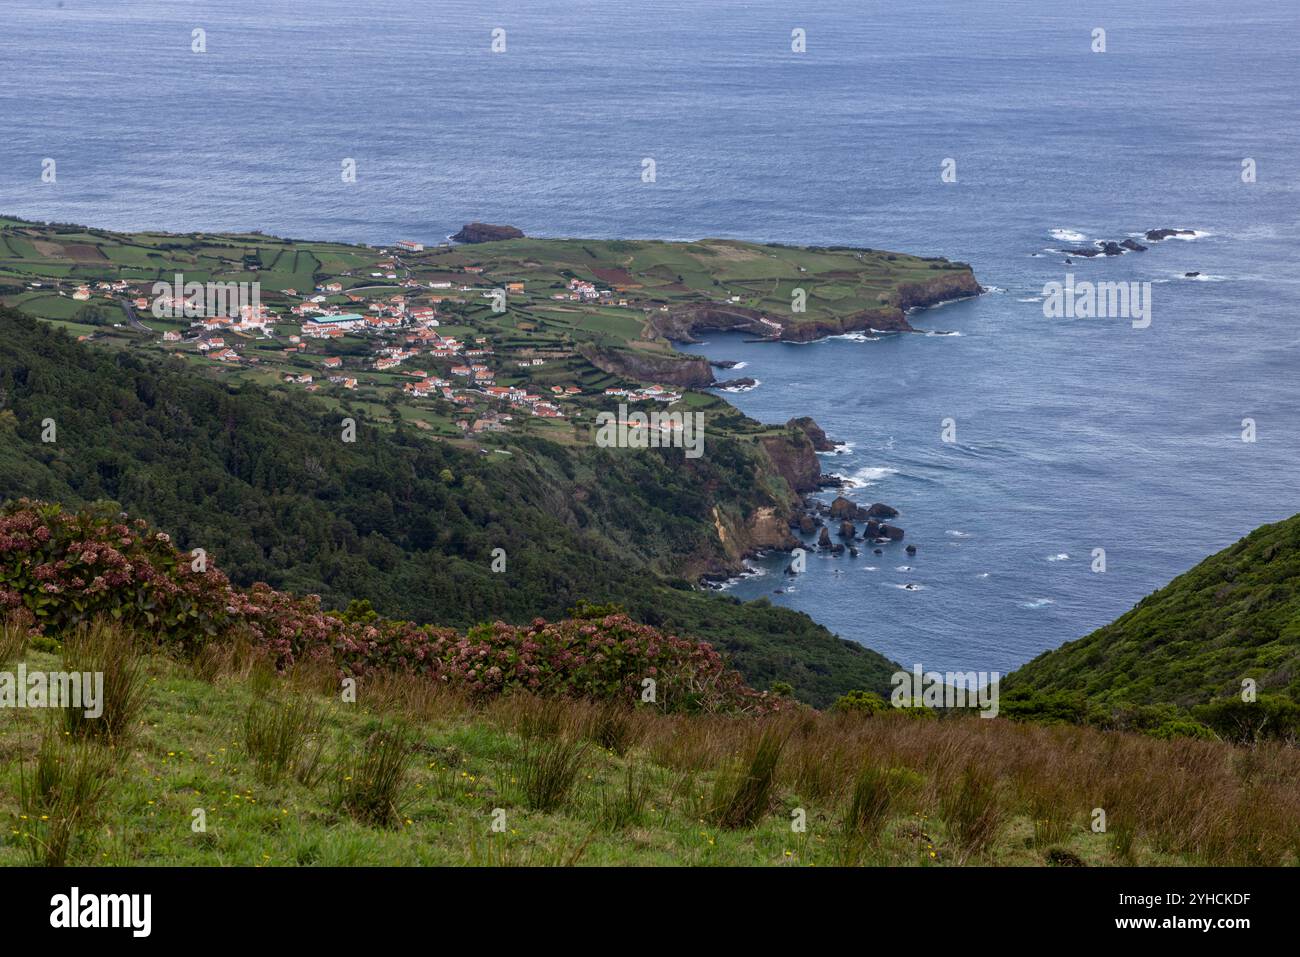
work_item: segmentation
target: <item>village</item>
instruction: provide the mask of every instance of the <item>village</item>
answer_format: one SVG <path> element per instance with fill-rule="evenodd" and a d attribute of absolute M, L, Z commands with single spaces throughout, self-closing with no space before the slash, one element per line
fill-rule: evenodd
<path fill-rule="evenodd" d="M 474 315 L 497 315 L 490 302 L 508 299 L 516 307 L 530 302 L 524 281 L 509 281 L 493 288 L 475 284 L 483 269 L 465 265 L 459 278 L 418 279 L 400 260 L 399 254 L 423 252 L 423 244 L 406 241 L 377 250 L 378 259 L 363 277 L 373 283 L 344 285 L 356 275 L 349 270 L 306 291 L 287 286 L 263 300 L 255 284 L 207 283 L 206 293 L 186 296 L 173 287 L 156 296 L 163 283 L 101 282 L 78 285 L 70 294 L 74 301 L 110 300 L 125 311 L 128 326 L 155 337 L 165 350 L 225 367 L 272 372 L 278 383 L 313 393 L 323 390 L 344 394 L 369 386 L 382 401 L 440 400 L 449 405 L 456 430 L 466 435 L 508 429 L 519 415 L 550 421 L 581 418 L 580 401 L 591 398 L 672 404 L 681 400 L 682 392 L 662 386 L 624 383 L 585 390 L 565 374 L 565 384 L 538 384 L 536 374 L 552 363 L 575 359 L 572 350 L 542 350 L 517 343 L 507 351 L 496 347 L 489 334 L 479 334 Z M 629 302 L 589 281 L 573 278 L 559 291 L 546 290 L 545 300 L 579 304 Z"/>

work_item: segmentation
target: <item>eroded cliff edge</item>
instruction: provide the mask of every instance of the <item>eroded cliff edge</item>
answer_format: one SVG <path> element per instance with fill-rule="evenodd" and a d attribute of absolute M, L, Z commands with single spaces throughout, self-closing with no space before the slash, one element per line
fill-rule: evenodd
<path fill-rule="evenodd" d="M 743 331 L 765 339 L 802 342 L 855 332 L 915 332 L 908 320 L 908 312 L 952 301 L 976 296 L 983 292 L 970 267 L 954 264 L 957 268 L 945 269 L 926 281 L 903 284 L 894 289 L 880 306 L 835 318 L 823 317 L 812 319 L 766 313 L 733 304 L 709 303 L 693 303 L 652 315 L 650 322 L 658 334 L 677 342 L 696 342 L 698 334 L 711 331 Z"/>

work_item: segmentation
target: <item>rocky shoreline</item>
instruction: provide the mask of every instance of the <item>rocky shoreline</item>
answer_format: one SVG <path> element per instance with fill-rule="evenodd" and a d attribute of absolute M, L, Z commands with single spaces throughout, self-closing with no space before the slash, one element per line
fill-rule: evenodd
<path fill-rule="evenodd" d="M 906 531 L 894 522 L 900 514 L 896 508 L 879 501 L 864 506 L 841 493 L 828 503 L 813 496 L 828 489 L 845 490 L 844 479 L 822 472 L 816 453 L 834 451 L 838 446 L 810 416 L 792 419 L 787 423 L 790 439 L 783 448 L 776 437 L 765 437 L 763 444 L 775 468 L 795 494 L 783 515 L 764 508 L 746 524 L 745 545 L 726 567 L 711 569 L 697 578 L 703 587 L 719 588 L 748 574 L 747 560 L 779 552 L 794 554 L 799 548 L 835 556 L 847 554 L 855 558 L 867 547 L 880 556 L 884 546 L 903 542 Z M 793 561 L 784 569 L 787 576 L 800 573 Z M 917 545 L 909 543 L 904 550 L 910 555 L 916 554 Z M 743 536 L 734 534 L 731 541 L 738 542 Z"/>

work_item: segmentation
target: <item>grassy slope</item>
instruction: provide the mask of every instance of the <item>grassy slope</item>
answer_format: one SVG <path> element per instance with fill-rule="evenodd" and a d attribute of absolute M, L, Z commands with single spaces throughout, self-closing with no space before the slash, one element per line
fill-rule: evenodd
<path fill-rule="evenodd" d="M 1258 529 L 1232 546 L 1212 556 L 1148 597 L 1119 619 L 1087 636 L 1035 658 L 1009 678 L 1003 688 L 1024 687 L 1042 691 L 1080 691 L 1096 702 L 1114 705 L 1164 703 L 1187 706 L 1240 692 L 1242 679 L 1253 678 L 1261 691 L 1282 693 L 1300 702 L 1300 519 L 1299 515 Z"/>
<path fill-rule="evenodd" d="M 246 663 L 208 680 L 169 658 L 149 658 L 149 701 L 131 737 L 114 749 L 107 791 L 74 847 L 70 863 L 113 865 L 439 865 L 518 864 L 832 865 L 845 862 L 844 824 L 856 771 L 865 765 L 889 771 L 899 783 L 880 840 L 862 848 L 858 863 L 932 866 L 966 863 L 1037 865 L 1074 859 L 1088 863 L 1294 863 L 1299 845 L 1295 750 L 1268 746 L 1254 753 L 1248 769 L 1230 746 L 1204 742 L 1167 742 L 1077 728 L 1052 729 L 977 719 L 923 721 L 898 715 L 796 717 L 777 729 L 786 739 L 772 790 L 754 826 L 726 829 L 711 821 L 713 786 L 730 753 L 744 752 L 758 729 L 752 721 L 637 715 L 637 742 L 622 757 L 587 742 L 570 796 L 553 812 L 531 811 L 519 783 L 523 754 L 568 736 L 581 741 L 591 716 L 583 704 L 507 698 L 480 708 L 426 694 L 413 683 L 361 686 L 356 705 L 320 690 L 330 679 L 303 673 L 286 680 L 248 671 Z M 312 701 L 325 715 L 324 775 L 309 787 L 290 774 L 273 783 L 258 780 L 242 732 L 250 704 L 282 695 Z M 376 728 L 401 721 L 414 732 L 397 823 L 387 828 L 359 823 L 335 806 L 330 793 L 343 773 L 332 760 L 363 745 Z M 28 862 L 28 834 L 43 834 L 47 823 L 21 817 L 20 774 L 29 772 L 50 713 L 0 711 L 0 865 Z M 988 775 L 989 795 L 972 803 L 996 823 L 987 846 L 973 850 L 961 836 L 963 772 Z M 642 810 L 620 825 L 602 821 L 602 809 L 625 791 L 629 768 L 645 800 Z M 1109 834 L 1089 830 L 1091 808 L 1100 804 L 1109 812 Z M 58 668 L 57 655 L 27 651 L 28 668 Z M 494 808 L 505 809 L 506 832 L 493 834 L 490 827 Z M 194 808 L 206 809 L 206 833 L 192 830 Z M 791 813 L 806 810 L 807 831 L 792 831 Z"/>

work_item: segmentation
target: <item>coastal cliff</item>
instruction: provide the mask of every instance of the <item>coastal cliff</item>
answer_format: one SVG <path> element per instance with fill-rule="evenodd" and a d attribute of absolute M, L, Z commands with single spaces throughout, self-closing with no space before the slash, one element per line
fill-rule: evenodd
<path fill-rule="evenodd" d="M 715 383 L 714 371 L 706 358 L 674 354 L 661 354 L 588 345 L 578 350 L 581 355 L 602 371 L 643 382 L 677 386 L 683 388 L 705 388 Z"/>
<path fill-rule="evenodd" d="M 806 493 L 817 490 L 821 476 L 821 464 L 812 441 L 805 432 L 790 428 L 786 433 L 760 437 L 759 443 L 773 471 L 783 479 L 793 493 Z M 794 500 L 799 500 L 796 494 Z"/>
<path fill-rule="evenodd" d="M 800 342 L 857 332 L 915 332 L 907 317 L 908 312 L 945 302 L 979 295 L 983 290 L 968 266 L 939 270 L 934 277 L 921 281 L 901 284 L 890 293 L 888 300 L 879 306 L 845 315 L 795 319 L 731 304 L 705 303 L 690 303 L 651 317 L 651 324 L 658 334 L 677 342 L 696 342 L 698 334 L 711 331 L 743 331 L 765 339 Z"/>
<path fill-rule="evenodd" d="M 925 282 L 907 283 L 897 288 L 891 301 L 896 308 L 905 311 L 933 306 L 944 302 L 976 296 L 984 291 L 968 266 L 965 270 L 946 271 Z"/>
<path fill-rule="evenodd" d="M 751 486 L 759 496 L 746 505 L 735 501 L 715 501 L 711 510 L 712 523 L 716 538 L 706 547 L 697 549 L 687 567 L 687 577 L 722 580 L 744 571 L 744 559 L 766 550 L 789 550 L 801 544 L 791 531 L 791 521 L 799 513 L 804 493 L 817 489 L 821 473 L 821 465 L 812 441 L 802 426 L 793 425 L 783 432 L 760 436 L 753 446 Z M 821 432 L 814 421 L 806 419 L 811 429 Z"/>

